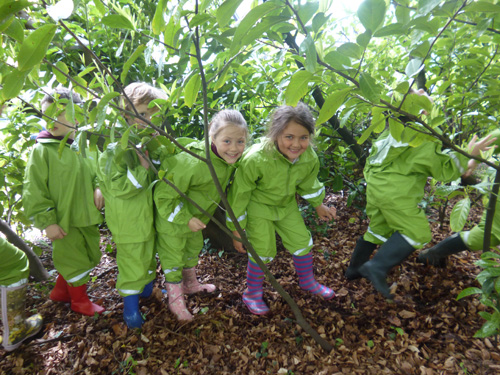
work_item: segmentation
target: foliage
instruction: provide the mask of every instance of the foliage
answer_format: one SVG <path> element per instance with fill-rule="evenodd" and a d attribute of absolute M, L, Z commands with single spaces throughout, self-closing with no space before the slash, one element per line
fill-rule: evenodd
<path fill-rule="evenodd" d="M 351 203 L 365 192 L 360 175 L 362 155 L 355 148 L 367 144 L 387 126 L 397 140 L 415 146 L 425 141 L 451 142 L 460 147 L 475 133 L 485 134 L 497 126 L 500 91 L 498 54 L 500 6 L 493 0 L 474 1 L 382 0 L 365 0 L 347 24 L 336 12 L 333 0 L 304 1 L 286 0 L 252 1 L 247 13 L 234 13 L 245 3 L 240 0 L 160 1 L 156 3 L 139 0 L 97 0 L 32 2 L 7 0 L 0 7 L 0 104 L 5 105 L 4 116 L 0 125 L 2 148 L 0 155 L 2 185 L 0 189 L 2 216 L 22 230 L 30 224 L 20 209 L 21 180 L 28 153 L 33 144 L 32 138 L 50 118 L 42 119 L 37 105 L 46 90 L 59 84 L 72 87 L 87 100 L 82 108 L 75 106 L 74 116 L 79 123 L 81 152 L 103 143 L 119 141 L 124 149 L 132 147 L 130 140 L 139 138 L 143 144 L 151 145 L 151 133 L 169 124 L 173 136 L 203 137 L 203 114 L 210 116 L 221 108 L 233 107 L 243 112 L 255 137 L 261 135 L 272 108 L 283 103 L 294 105 L 301 99 L 311 106 L 318 118 L 316 143 L 323 162 L 322 176 L 337 190 L 349 186 Z M 168 100 L 157 102 L 161 109 L 146 131 L 139 133 L 125 123 L 119 98 L 123 86 L 133 81 L 146 81 L 162 88 L 168 95 Z M 434 101 L 408 94 L 410 87 L 426 88 Z M 207 80 L 208 109 L 203 110 L 202 78 Z M 464 221 L 466 206 L 457 211 L 459 224 Z"/>
<path fill-rule="evenodd" d="M 500 264 L 498 261 L 500 254 L 493 252 L 486 252 L 481 255 L 481 260 L 474 263 L 484 270 L 476 277 L 481 286 L 481 289 L 473 287 L 468 288 L 464 290 L 457 296 L 457 300 L 472 295 L 479 294 L 481 303 L 490 308 L 493 312 L 482 311 L 478 313 L 486 321 L 480 329 L 475 333 L 474 337 L 478 337 L 482 338 L 500 335 Z"/>

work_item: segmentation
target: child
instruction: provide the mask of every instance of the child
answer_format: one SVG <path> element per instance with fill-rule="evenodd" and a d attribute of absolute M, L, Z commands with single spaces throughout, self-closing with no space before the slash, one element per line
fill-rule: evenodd
<path fill-rule="evenodd" d="M 428 141 L 416 147 L 412 147 L 407 143 L 399 142 L 393 138 L 389 130 L 385 130 L 373 145 L 364 170 L 364 174 L 367 185 L 367 198 L 366 213 L 370 220 L 369 228 L 362 238 L 358 238 L 346 275 L 349 280 L 364 277 L 370 280 L 377 291 L 387 298 L 392 298 L 386 279 L 389 270 L 404 261 L 410 254 L 430 241 L 431 233 L 424 210 L 418 206 L 424 195 L 424 188 L 429 176 L 444 182 L 451 182 L 467 172 L 468 158 L 456 152 L 442 152 L 441 143 Z M 469 149 L 472 155 L 477 155 L 491 143 L 486 139 L 476 143 L 477 136 L 469 144 Z M 370 261 L 369 259 L 376 247 L 382 244 L 376 255 Z M 412 94 L 427 95 L 422 89 Z"/>
<path fill-rule="evenodd" d="M 444 267 L 447 256 L 466 250 L 478 251 L 483 249 L 484 232 L 486 217 L 486 209 L 479 223 L 469 231 L 464 231 L 456 233 L 435 245 L 434 247 L 422 251 L 417 258 L 419 262 L 439 267 Z M 490 247 L 494 247 L 500 245 L 500 199 L 497 198 L 492 226 L 490 242 Z M 500 145 L 500 132 L 498 130 L 489 135 L 492 142 L 493 140 L 496 148 L 495 152 L 500 151 L 498 148 Z M 494 178 L 494 171 L 491 167 L 490 172 L 485 176 L 484 180 L 492 185 Z M 477 163 L 474 159 L 470 163 Z M 489 199 L 485 199 L 486 204 Z"/>
<path fill-rule="evenodd" d="M 212 292 L 217 288 L 211 284 L 201 284 L 197 281 L 195 268 L 198 263 L 198 256 L 203 246 L 203 237 L 201 231 L 208 224 L 209 219 L 167 184 L 161 182 L 156 185 L 154 195 L 156 211 L 156 221 L 158 252 L 165 276 L 169 308 L 178 320 L 188 321 L 194 319 L 185 304 L 184 294 L 190 294 L 202 291 Z M 209 133 L 211 144 L 210 159 L 215 169 L 220 184 L 224 190 L 234 170 L 236 162 L 243 153 L 248 135 L 247 124 L 240 112 L 233 110 L 222 110 L 214 116 L 210 124 Z M 180 190 L 210 214 L 215 212 L 220 198 L 206 163 L 185 152 L 167 157 L 162 163 L 162 169 L 167 171 L 168 179 Z M 196 141 L 186 145 L 187 148 L 205 158 L 205 145 L 203 141 Z"/>
<path fill-rule="evenodd" d="M 327 222 L 336 216 L 335 208 L 329 208 L 322 204 L 325 194 L 323 185 L 318 181 L 319 159 L 309 143 L 314 131 L 314 120 L 307 106 L 300 102 L 296 107 L 286 106 L 279 107 L 274 113 L 267 137 L 262 143 L 254 144 L 245 154 L 237 171 L 229 193 L 229 202 L 241 226 L 245 229 L 250 242 L 264 263 L 269 263 L 276 255 L 275 231 L 281 236 L 284 245 L 293 256 L 294 263 L 299 279 L 299 285 L 303 289 L 319 295 L 328 300 L 334 297 L 335 293 L 329 288 L 320 284 L 314 279 L 312 253 L 313 242 L 301 216 L 296 199 L 297 192 L 314 206 L 319 217 Z M 247 287 L 242 300 L 253 314 L 262 315 L 270 311 L 262 298 L 264 273 L 249 255 L 247 271 Z M 240 252 L 245 253 L 242 243 L 234 241 L 235 248 Z M 238 236 L 233 223 L 228 217 L 228 227 Z"/>
<path fill-rule="evenodd" d="M 113 236 L 117 249 L 117 256 L 118 274 L 116 286 L 119 294 L 123 297 L 124 305 L 123 316 L 128 328 L 140 328 L 144 322 L 139 309 L 139 297 L 148 298 L 151 294 L 155 278 L 156 262 L 154 247 L 153 201 L 152 192 L 149 187 L 155 177 L 149 167 L 149 162 L 132 149 L 123 150 L 119 141 L 108 145 L 99 159 L 98 175 L 102 191 L 106 201 L 105 215 L 107 224 Z M 144 118 L 149 120 L 153 114 L 157 112 L 157 107 L 148 108 L 149 103 L 156 99 L 167 99 L 166 94 L 144 82 L 136 82 L 128 85 L 124 90 L 138 113 Z M 139 129 L 146 128 L 143 121 L 127 113 L 125 116 L 129 125 L 136 124 Z M 129 102 L 125 99 L 125 110 L 134 112 Z"/>
<path fill-rule="evenodd" d="M 29 273 L 29 266 L 27 257 L 23 252 L 12 245 L 4 239 L 0 237 L 0 254 L 2 254 L 3 261 L 0 265 L 0 302 L 2 315 L 3 329 L 3 346 L 6 351 L 11 351 L 16 349 L 27 339 L 38 333 L 42 327 L 43 321 L 41 314 L 36 314 L 26 319 L 25 314 L 25 302 L 26 290 Z"/>
<path fill-rule="evenodd" d="M 34 221 L 35 227 L 45 230 L 47 237 L 53 241 L 53 265 L 59 273 L 55 286 L 50 295 L 53 301 L 70 302 L 73 311 L 90 316 L 103 312 L 104 308 L 91 302 L 87 296 L 86 287 L 91 270 L 99 263 L 101 256 L 99 247 L 100 237 L 98 226 L 102 221 L 100 210 L 104 203 L 100 190 L 96 187 L 95 160 L 90 156 L 85 158 L 77 152 L 77 145 L 73 141 L 75 126 L 65 115 L 65 109 L 57 111 L 56 122 L 45 131 L 40 132 L 37 138 L 37 143 L 30 156 L 26 168 L 23 189 L 23 204 L 26 215 Z M 81 97 L 65 88 L 58 88 L 50 95 L 45 95 L 41 103 L 42 111 L 46 112 L 50 106 L 64 106 L 61 100 L 72 101 L 76 104 L 81 103 Z M 69 132 L 69 137 L 60 155 L 60 143 Z"/>

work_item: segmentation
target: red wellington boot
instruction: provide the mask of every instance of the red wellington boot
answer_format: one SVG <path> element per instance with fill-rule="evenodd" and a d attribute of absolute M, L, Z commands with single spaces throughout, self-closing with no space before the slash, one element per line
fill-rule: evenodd
<path fill-rule="evenodd" d="M 62 276 L 63 275 L 59 274 L 56 280 L 55 286 L 54 287 L 50 294 L 49 298 L 54 301 L 59 302 L 71 302 L 71 297 L 68 290 L 68 285 L 66 281 Z"/>
<path fill-rule="evenodd" d="M 76 312 L 83 314 L 83 315 L 92 316 L 96 313 L 100 314 L 105 311 L 105 308 L 91 302 L 88 297 L 86 290 L 87 286 L 86 284 L 76 287 L 72 287 L 68 285 L 68 290 L 71 297 L 71 309 Z"/>

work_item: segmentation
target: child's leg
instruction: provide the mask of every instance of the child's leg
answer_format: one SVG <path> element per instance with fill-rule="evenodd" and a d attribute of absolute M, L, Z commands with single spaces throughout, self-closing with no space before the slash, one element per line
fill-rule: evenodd
<path fill-rule="evenodd" d="M 182 276 L 183 292 L 186 294 L 191 294 L 204 291 L 210 293 L 216 291 L 216 286 L 212 284 L 200 284 L 197 279 L 196 272 L 196 267 L 198 263 L 199 254 L 203 246 L 203 235 L 201 231 L 191 234 L 186 243 L 186 250 L 183 257 L 184 263 L 184 267 L 182 271 Z"/>
<path fill-rule="evenodd" d="M 276 255 L 276 242 L 274 225 L 272 221 L 252 216 L 248 218 L 246 230 L 247 235 L 250 242 L 254 248 L 257 254 L 264 263 L 268 263 L 273 260 Z M 263 300 L 263 289 L 264 273 L 257 264 L 251 255 L 249 254 L 247 269 L 247 288 L 243 295 L 243 301 L 252 313 L 258 315 L 263 315 L 269 312 L 269 308 Z"/>
<path fill-rule="evenodd" d="M 96 313 L 101 313 L 106 310 L 102 307 L 93 303 L 89 299 L 86 290 L 90 272 L 100 260 L 101 254 L 99 248 L 99 242 L 100 238 L 97 226 L 90 226 L 81 228 L 71 227 L 64 238 L 53 242 L 53 257 L 54 265 L 63 281 L 67 282 L 67 289 L 70 296 L 71 308 L 74 311 L 85 315 L 92 316 Z M 57 288 L 63 288 L 65 284 L 61 281 Z"/>
<path fill-rule="evenodd" d="M 124 309 L 123 314 L 125 322 L 129 328 L 141 328 L 143 320 L 139 307 L 139 298 L 141 293 L 147 285 L 155 279 L 155 274 L 150 271 L 154 250 L 154 237 L 147 241 L 138 243 L 117 243 L 117 255 L 118 275 L 116 287 L 120 295 L 124 297 Z"/>
<path fill-rule="evenodd" d="M 359 268 L 359 272 L 365 277 L 370 280 L 375 288 L 386 298 L 392 298 L 386 279 L 388 272 L 395 266 L 401 263 L 418 248 L 422 247 L 426 243 L 431 240 L 431 234 L 427 220 L 424 212 L 418 208 L 410 208 L 412 209 L 388 210 L 382 210 L 381 213 L 389 226 L 395 231 L 391 236 L 380 248 L 376 255 L 369 261 Z"/>
<path fill-rule="evenodd" d="M 191 321 L 193 317 L 186 306 L 182 285 L 182 270 L 184 267 L 183 255 L 185 251 L 187 242 L 187 236 L 180 236 L 178 237 L 162 233 L 157 233 L 157 249 L 162 267 L 165 277 L 166 285 L 165 285 L 168 295 L 168 302 L 170 311 L 175 315 L 178 320 L 185 321 Z"/>
<path fill-rule="evenodd" d="M 299 278 L 299 284 L 301 288 L 315 294 L 320 295 L 326 299 L 332 299 L 336 294 L 329 288 L 317 282 L 314 277 L 313 270 L 313 258 L 311 252 L 313 245 L 313 240 L 303 221 L 301 214 L 296 206 L 292 206 L 282 220 L 275 222 L 276 230 L 282 239 L 284 247 L 293 255 L 294 264 Z"/>

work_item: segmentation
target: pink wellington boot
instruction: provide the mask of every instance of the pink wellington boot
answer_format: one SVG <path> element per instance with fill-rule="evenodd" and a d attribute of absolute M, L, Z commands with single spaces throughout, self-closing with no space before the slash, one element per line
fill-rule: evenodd
<path fill-rule="evenodd" d="M 182 289 L 182 283 L 170 283 L 166 282 L 165 285 L 167 291 L 168 297 L 168 303 L 170 311 L 175 315 L 178 320 L 183 321 L 189 321 L 193 320 L 193 315 L 189 311 L 186 306 L 184 295 Z"/>
<path fill-rule="evenodd" d="M 196 267 L 186 268 L 182 270 L 182 275 L 183 279 L 182 284 L 183 293 L 188 294 L 192 294 L 205 291 L 205 292 L 212 293 L 217 289 L 215 285 L 211 284 L 200 284 L 197 279 L 196 272 Z"/>

